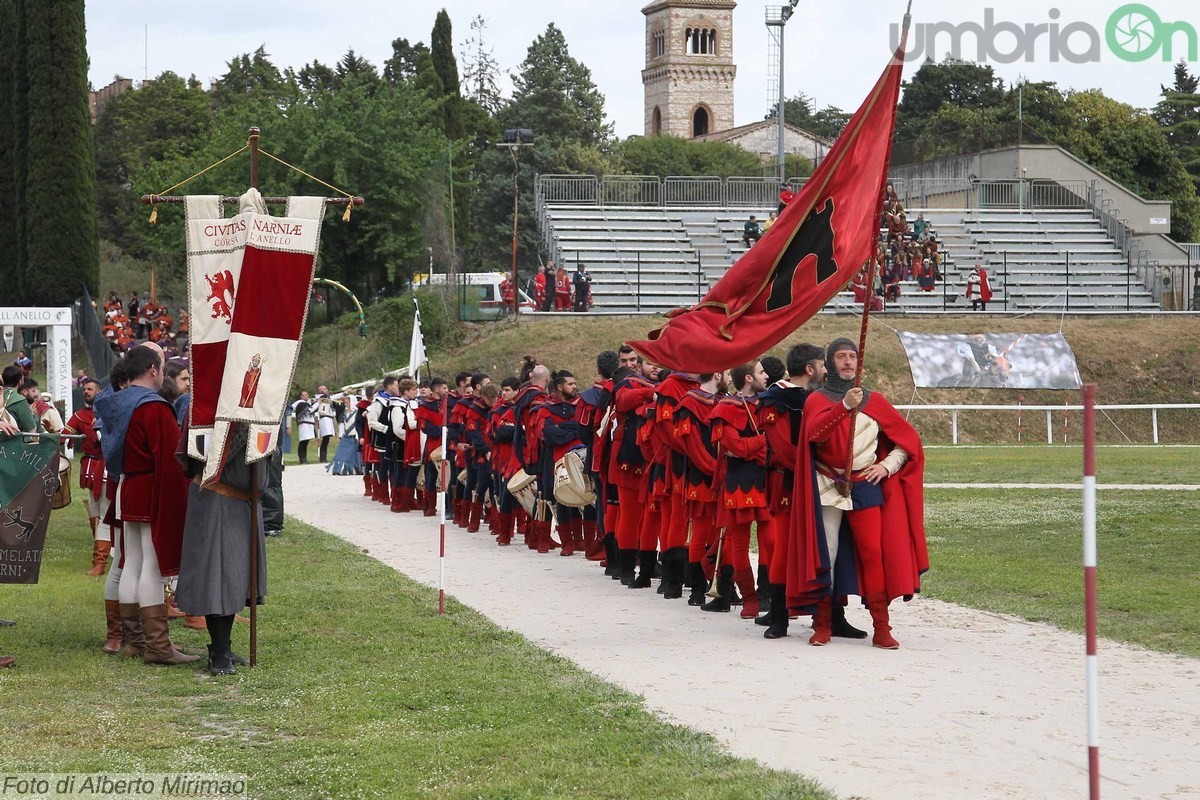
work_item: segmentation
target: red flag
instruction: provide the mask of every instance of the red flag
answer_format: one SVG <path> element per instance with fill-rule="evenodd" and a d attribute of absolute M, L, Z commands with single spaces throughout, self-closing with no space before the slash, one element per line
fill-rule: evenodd
<path fill-rule="evenodd" d="M 694 307 L 670 312 L 667 324 L 651 333 L 648 340 L 627 343 L 647 360 L 681 372 L 702 373 L 722 370 L 756 359 L 807 321 L 847 284 L 875 251 L 879 234 L 882 196 L 888 170 L 905 45 L 903 41 L 879 80 L 812 177 L 767 232 Z"/>

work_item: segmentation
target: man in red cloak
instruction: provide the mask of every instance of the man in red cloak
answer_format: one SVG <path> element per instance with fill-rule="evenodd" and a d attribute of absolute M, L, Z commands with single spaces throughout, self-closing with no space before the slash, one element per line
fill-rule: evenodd
<path fill-rule="evenodd" d="M 880 393 L 853 387 L 859 352 L 849 339 L 836 339 L 827 350 L 828 375 L 824 387 L 807 398 L 803 414 L 794 493 L 802 513 L 793 515 L 786 584 L 787 606 L 814 613 L 814 631 L 809 644 L 824 645 L 830 640 L 833 595 L 861 594 L 874 622 L 873 646 L 896 650 L 900 644 L 891 636 L 888 606 L 897 597 L 909 600 L 920 588 L 920 576 L 929 566 L 924 529 L 923 490 L 924 454 L 919 435 Z M 843 478 L 852 443 L 854 455 L 849 483 Z"/>

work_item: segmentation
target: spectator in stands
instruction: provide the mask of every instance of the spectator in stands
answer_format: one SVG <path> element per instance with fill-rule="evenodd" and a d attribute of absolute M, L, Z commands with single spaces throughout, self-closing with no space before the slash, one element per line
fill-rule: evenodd
<path fill-rule="evenodd" d="M 565 268 L 560 266 L 555 273 L 554 288 L 554 307 L 555 311 L 571 311 L 571 302 L 572 286 L 571 281 Z"/>
<path fill-rule="evenodd" d="M 915 241 L 919 242 L 923 242 L 927 234 L 928 225 L 924 217 L 924 213 L 920 212 L 917 218 L 912 224 L 912 230 Z"/>
<path fill-rule="evenodd" d="M 744 231 L 742 239 L 743 243 L 748 247 L 755 243 L 762 237 L 763 233 L 755 215 L 750 215 L 749 219 L 744 225 Z"/>
<path fill-rule="evenodd" d="M 884 271 L 883 282 L 884 298 L 885 302 L 898 302 L 901 294 L 901 289 L 900 287 L 902 270 L 905 269 L 904 265 L 906 256 L 902 254 L 900 259 Z"/>
<path fill-rule="evenodd" d="M 763 223 L 762 228 L 764 234 L 769 231 L 778 218 L 777 212 L 771 211 L 767 220 Z"/>
<path fill-rule="evenodd" d="M 543 311 L 551 312 L 555 299 L 555 286 L 556 270 L 553 261 L 548 261 L 544 269 L 546 291 L 541 307 Z"/>
<path fill-rule="evenodd" d="M 777 213 L 781 214 L 786 206 L 794 199 L 795 195 L 790 189 L 790 185 L 784 185 L 779 195 L 779 201 L 777 209 Z"/>
<path fill-rule="evenodd" d="M 889 240 L 902 242 L 904 237 L 907 232 L 907 221 L 903 205 L 898 201 L 893 201 L 889 207 L 886 216 Z"/>
<path fill-rule="evenodd" d="M 591 275 L 587 272 L 586 265 L 580 262 L 576 267 L 576 271 L 573 279 L 574 291 L 574 312 L 586 312 L 591 306 Z"/>
<path fill-rule="evenodd" d="M 992 292 L 986 270 L 981 264 L 977 264 L 968 275 L 965 294 L 967 300 L 971 302 L 972 310 L 981 310 L 986 311 L 986 304 L 991 300 Z"/>
<path fill-rule="evenodd" d="M 128 323 L 132 326 L 137 326 L 140 306 L 137 292 L 133 291 L 129 302 L 126 307 L 126 313 L 125 315 L 128 319 Z"/>
<path fill-rule="evenodd" d="M 73 381 L 73 385 L 77 387 L 82 388 L 84 384 L 93 380 L 89 377 L 88 377 L 83 369 L 77 369 L 77 373 Z"/>
<path fill-rule="evenodd" d="M 926 292 L 934 291 L 936 279 L 931 260 L 927 258 L 914 263 L 915 274 L 920 290 Z"/>

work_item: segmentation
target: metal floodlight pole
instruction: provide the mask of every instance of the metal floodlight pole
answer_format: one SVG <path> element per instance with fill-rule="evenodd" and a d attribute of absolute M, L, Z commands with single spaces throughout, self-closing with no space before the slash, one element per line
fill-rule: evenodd
<path fill-rule="evenodd" d="M 503 141 L 495 146 L 508 148 L 512 156 L 514 165 L 513 176 L 513 227 L 512 250 L 511 278 L 512 286 L 512 313 L 515 319 L 519 312 L 520 293 L 519 289 L 517 263 L 519 204 L 519 149 L 524 146 L 532 146 L 534 142 L 533 130 L 518 128 L 504 131 Z"/>
<path fill-rule="evenodd" d="M 785 150 L 785 80 L 784 76 L 785 62 L 785 51 L 784 42 L 785 27 L 793 12 L 799 0 L 789 0 L 789 4 L 779 9 L 779 19 L 772 19 L 769 15 L 766 21 L 766 26 L 778 28 L 779 53 L 778 74 L 778 91 L 776 111 L 777 133 L 777 176 L 780 182 L 781 191 L 786 177 Z"/>

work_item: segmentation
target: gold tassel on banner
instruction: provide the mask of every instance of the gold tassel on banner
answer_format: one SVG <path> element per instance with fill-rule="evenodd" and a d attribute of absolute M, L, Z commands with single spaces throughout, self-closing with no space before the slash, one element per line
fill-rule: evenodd
<path fill-rule="evenodd" d="M 152 209 L 149 219 L 149 224 L 156 224 L 158 213 L 157 208 L 157 204 L 152 197 L 151 204 Z"/>
<path fill-rule="evenodd" d="M 353 200 L 349 199 L 345 211 L 342 217 L 343 222 L 349 223 L 351 216 L 351 212 L 353 205 Z"/>

